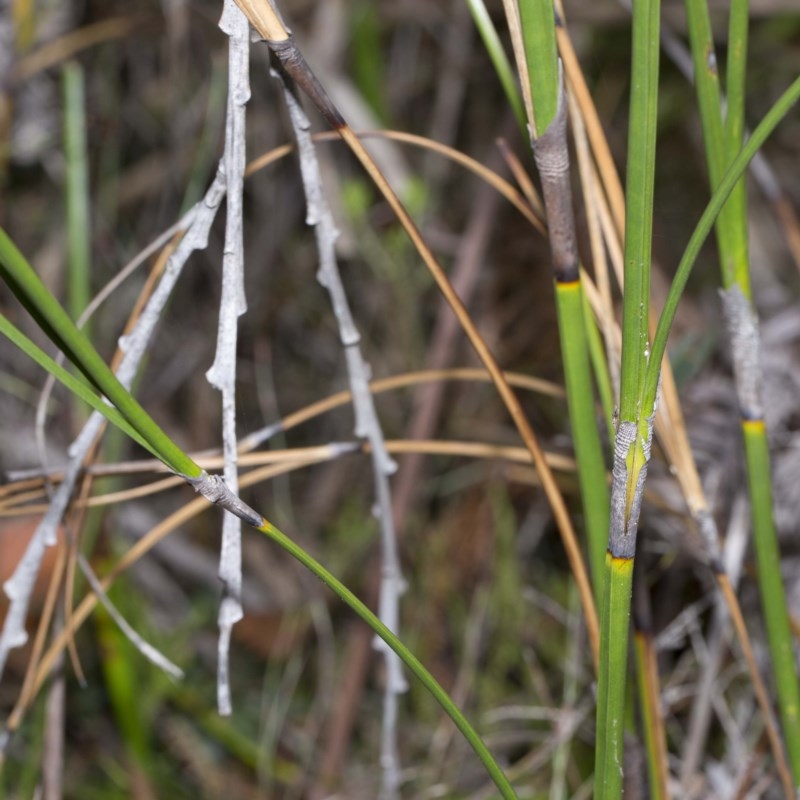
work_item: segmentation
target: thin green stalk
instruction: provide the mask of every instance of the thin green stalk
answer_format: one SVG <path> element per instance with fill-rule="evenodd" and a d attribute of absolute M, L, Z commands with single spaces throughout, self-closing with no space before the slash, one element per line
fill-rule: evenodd
<path fill-rule="evenodd" d="M 796 787 L 800 785 L 800 695 L 787 601 L 781 576 L 781 557 L 772 514 L 773 504 L 770 479 L 771 470 L 766 430 L 763 420 L 742 420 L 742 427 L 748 466 L 748 478 L 753 517 L 755 524 L 754 540 L 761 600 L 763 606 L 780 714 L 783 725 L 784 736 Z"/>
<path fill-rule="evenodd" d="M 685 0 L 697 95 L 702 125 L 707 167 L 712 191 L 718 186 L 727 164 L 741 146 L 741 137 L 729 159 L 725 128 L 723 122 L 718 70 L 709 15 L 706 0 Z M 717 242 L 720 254 L 724 285 L 729 286 L 733 282 L 736 269 L 735 264 L 737 258 L 746 257 L 746 226 L 743 230 L 740 223 L 744 220 L 744 195 L 737 195 L 743 188 L 731 195 L 731 200 L 724 206 L 716 222 Z M 748 287 L 745 294 L 749 296 L 749 276 L 745 281 Z"/>
<path fill-rule="evenodd" d="M 752 133 L 744 146 L 725 173 L 697 224 L 684 252 L 672 282 L 658 323 L 651 350 L 651 356 L 648 363 L 642 405 L 647 413 L 652 413 L 656 397 L 661 362 L 665 354 L 669 333 L 676 314 L 679 301 L 701 248 L 712 228 L 716 218 L 737 182 L 744 173 L 749 163 L 773 131 L 800 98 L 800 76 L 782 94 Z"/>
<path fill-rule="evenodd" d="M 606 479 L 606 466 L 598 429 L 590 367 L 590 358 L 584 322 L 583 293 L 580 280 L 569 282 L 555 282 L 558 321 L 569 413 L 575 450 L 595 595 L 599 608 L 602 595 L 602 582 L 604 578 L 609 514 L 609 495 Z"/>
<path fill-rule="evenodd" d="M 749 163 L 781 120 L 785 117 L 800 97 L 800 77 L 798 77 L 779 98 L 754 131 L 725 174 L 696 226 L 680 262 L 666 299 L 657 327 L 647 371 L 642 406 L 650 413 L 654 408 L 657 394 L 660 366 L 665 354 L 668 335 L 676 314 L 678 303 L 700 250 L 716 219 L 734 187 L 744 174 Z M 798 703 L 793 659 L 785 659 L 786 648 L 782 646 L 771 655 L 785 667 L 774 666 L 778 690 L 788 692 L 784 698 L 779 695 L 781 711 L 784 716 L 785 733 L 793 770 L 797 753 L 797 738 L 800 732 L 797 722 Z M 760 579 L 761 587 L 768 586 L 775 591 L 783 591 L 778 572 L 773 570 L 771 558 L 767 549 L 767 557 L 758 561 L 764 568 L 764 575 Z M 767 453 L 766 440 L 760 445 L 750 445 L 753 473 L 756 477 L 769 465 L 763 458 L 759 467 L 759 452 Z M 746 322 L 749 318 L 750 308 L 740 290 L 729 296 L 742 298 L 737 307 L 747 312 L 743 317 Z M 767 617 L 768 625 L 781 622 L 782 613 Z M 772 519 L 770 503 L 760 502 L 768 511 L 764 518 Z M 777 641 L 790 642 L 792 637 L 779 635 Z M 761 484 L 758 490 L 761 495 L 765 484 Z M 770 606 L 777 601 L 769 600 Z M 785 600 L 779 604 L 785 606 Z"/>
<path fill-rule="evenodd" d="M 411 652 L 357 597 L 305 551 L 274 526 L 265 520 L 259 529 L 319 578 L 347 604 L 401 658 L 403 662 L 437 701 L 478 755 L 501 794 L 502 798 L 517 798 L 515 793 L 504 773 L 494 759 L 475 730 L 440 685 Z"/>
<path fill-rule="evenodd" d="M 609 441 L 613 441 L 615 432 L 613 422 L 615 404 L 604 344 L 585 292 L 582 292 L 584 322 L 591 362 L 604 419 L 607 426 Z"/>
<path fill-rule="evenodd" d="M 519 15 L 522 31 L 527 70 L 525 74 L 530 84 L 534 119 L 529 120 L 532 138 L 537 139 L 545 133 L 556 115 L 559 104 L 559 62 L 556 43 L 554 9 L 552 0 L 518 0 Z"/>
<path fill-rule="evenodd" d="M 622 797 L 623 767 L 622 737 L 625 726 L 626 683 L 630 604 L 634 559 L 626 557 L 618 558 L 607 552 L 604 588 L 604 606 L 601 612 L 601 640 L 595 751 L 594 797 L 600 800 Z M 620 641 L 625 642 L 623 647 L 617 646 Z"/>
<path fill-rule="evenodd" d="M 595 766 L 595 797 L 599 800 L 618 800 L 622 791 L 623 741 L 631 587 L 639 514 L 650 451 L 654 415 L 643 413 L 641 401 L 645 373 L 650 355 L 648 340 L 648 322 L 659 56 L 659 0 L 638 0 L 633 6 L 632 67 L 626 191 L 625 286 L 623 310 L 620 415 L 615 443 L 604 609 L 602 623 L 599 674 Z"/>
<path fill-rule="evenodd" d="M 526 119 L 523 101 L 511 65 L 483 0 L 467 0 L 468 6 L 482 41 L 491 60 L 509 104 L 521 129 L 525 132 L 526 126 Z"/>
<path fill-rule="evenodd" d="M 626 199 L 626 230 L 624 250 L 624 285 L 622 337 L 620 404 L 619 415 L 621 421 L 638 421 L 640 416 L 640 400 L 645 368 L 648 360 L 648 319 L 654 182 L 659 43 L 659 0 L 637 0 L 633 7 L 633 36 L 630 113 L 627 164 Z"/>
<path fill-rule="evenodd" d="M 745 121 L 744 117 L 749 15 L 749 0 L 732 0 L 731 4 L 726 82 L 727 100 L 724 135 L 724 163 L 726 167 L 737 155 L 743 144 Z M 729 264 L 723 264 L 723 276 L 730 274 L 746 297 L 751 298 L 748 238 L 746 184 L 744 176 L 736 185 L 723 211 L 728 229 L 726 234 L 730 239 L 726 246 Z"/>
<path fill-rule="evenodd" d="M 210 480 L 201 468 L 166 435 L 119 382 L 88 341 L 75 326 L 4 232 L 0 229 L 0 275 L 24 304 L 43 321 L 67 349 L 66 353 L 91 383 L 117 407 L 102 409 L 103 403 L 85 384 L 60 368 L 0 315 L 0 332 L 5 334 L 115 424 L 127 432 L 212 501 L 221 505 L 267 535 L 318 577 L 381 637 L 431 693 L 467 740 L 484 765 L 504 799 L 515 800 L 516 796 L 507 778 L 473 727 L 434 678 L 396 636 L 351 592 L 321 565 L 262 516 L 225 491 L 223 482 Z"/>
<path fill-rule="evenodd" d="M 743 176 L 733 187 L 715 223 L 720 254 L 723 294 L 732 350 L 744 438 L 748 476 L 751 489 L 754 535 L 757 553 L 777 553 L 772 507 L 769 461 L 758 457 L 767 447 L 760 393 L 761 376 L 759 363 L 757 321 L 752 307 L 747 228 L 746 186 Z M 724 127 L 712 37 L 705 0 L 686 0 L 697 90 L 712 191 L 719 186 L 723 170 L 737 155 L 743 143 L 748 15 L 748 0 L 735 0 L 731 5 L 728 50 L 727 88 L 728 102 Z M 786 603 L 782 581 L 769 569 L 770 557 L 757 558 L 759 577 L 785 738 L 796 785 L 800 785 L 800 729 L 797 712 L 800 701 L 800 691 L 790 646 L 791 632 L 785 615 L 774 611 L 778 602 Z"/>
<path fill-rule="evenodd" d="M 67 307 L 73 319 L 77 319 L 89 303 L 91 296 L 89 188 L 87 156 L 85 108 L 85 86 L 83 68 L 76 62 L 69 62 L 63 69 L 64 131 L 65 176 L 67 231 Z"/>
<path fill-rule="evenodd" d="M 541 179 L 547 218 L 556 296 L 556 303 L 567 396 L 567 403 L 576 456 L 595 599 L 600 609 L 608 530 L 609 502 L 605 461 L 596 418 L 588 339 L 586 331 L 570 180 L 567 134 L 567 102 L 559 70 L 552 0 L 523 0 L 519 5 L 526 64 L 519 67 L 528 71 L 522 78 L 530 84 L 534 119 L 529 120 L 535 159 Z"/>

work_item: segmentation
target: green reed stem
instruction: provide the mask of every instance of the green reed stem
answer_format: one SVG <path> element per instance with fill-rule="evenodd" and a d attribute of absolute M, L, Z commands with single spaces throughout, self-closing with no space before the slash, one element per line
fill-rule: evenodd
<path fill-rule="evenodd" d="M 522 131 L 526 131 L 526 119 L 524 105 L 514 72 L 493 22 L 483 0 L 466 0 L 477 29 L 499 79 L 507 100 Z"/>
<path fill-rule="evenodd" d="M 737 291 L 748 306 L 753 324 L 753 343 L 743 342 L 740 321 L 733 317 L 728 319 L 732 345 L 739 353 L 733 353 L 751 501 L 759 589 L 763 607 L 785 743 L 796 787 L 800 786 L 800 692 L 784 586 L 780 573 L 780 554 L 773 516 L 773 497 L 767 433 L 760 402 L 751 403 L 750 394 L 759 399 L 762 380 L 758 351 L 758 337 L 752 300 L 748 239 L 746 184 L 744 175 L 736 184 L 725 207 L 731 240 L 727 248 L 730 263 L 724 264 L 722 272 L 727 308 Z M 725 163 L 734 160 L 743 143 L 749 12 L 749 0 L 733 0 L 730 11 L 727 71 L 727 107 L 725 123 Z M 752 356 L 746 353 L 748 347 L 752 348 Z"/>
<path fill-rule="evenodd" d="M 66 186 L 67 248 L 67 307 L 73 319 L 77 319 L 89 303 L 91 296 L 90 280 L 91 270 L 90 241 L 89 186 L 87 155 L 85 107 L 85 85 L 83 69 L 77 62 L 68 62 L 63 71 L 64 131 L 65 176 Z"/>
<path fill-rule="evenodd" d="M 518 6 L 527 66 L 527 78 L 530 84 L 534 120 L 529 120 L 532 138 L 537 139 L 545 133 L 556 115 L 559 103 L 559 68 L 555 30 L 555 18 L 552 0 L 518 0 Z"/>
<path fill-rule="evenodd" d="M 599 609 L 601 604 L 608 526 L 609 504 L 605 462 L 596 417 L 589 348 L 583 302 L 570 180 L 567 128 L 567 101 L 558 65 L 553 0 L 521 0 L 519 7 L 526 62 L 520 69 L 526 68 L 528 73 L 520 78 L 530 83 L 534 119 L 529 120 L 534 154 L 541 181 L 547 218 L 568 409 L 576 456 L 595 599 Z"/>
<path fill-rule="evenodd" d="M 781 576 L 781 557 L 772 514 L 773 505 L 770 478 L 771 470 L 766 430 L 763 420 L 750 421 L 742 420 L 742 428 L 747 460 L 749 489 L 755 526 L 754 539 L 760 594 L 764 612 L 780 715 L 783 725 L 784 737 L 796 787 L 800 785 L 800 700 L 793 641 L 786 597 Z"/>
<path fill-rule="evenodd" d="M 722 208 L 716 224 L 717 239 L 720 253 L 723 294 L 733 355 L 751 494 L 756 552 L 777 553 L 772 507 L 771 477 L 768 460 L 758 456 L 768 450 L 760 397 L 762 380 L 759 363 L 757 322 L 752 305 L 748 244 L 746 188 L 743 175 L 731 188 L 729 198 Z M 686 0 L 687 13 L 711 188 L 718 189 L 724 168 L 735 159 L 743 143 L 748 21 L 748 0 L 735 0 L 731 4 L 728 50 L 727 88 L 727 111 L 724 124 L 711 29 L 705 0 Z M 768 566 L 771 559 L 766 556 L 756 559 L 785 738 L 796 785 L 800 783 L 800 727 L 796 718 L 800 692 L 790 645 L 791 632 L 786 615 L 774 611 L 779 602 L 786 603 L 782 581 Z"/>
<path fill-rule="evenodd" d="M 641 404 L 645 373 L 649 359 L 648 322 L 654 178 L 659 55 L 659 0 L 637 0 L 633 6 L 631 95 L 627 167 L 625 248 L 624 252 L 625 288 L 623 303 L 620 415 L 616 437 L 612 478 L 610 524 L 606 567 L 604 612 L 601 616 L 601 656 L 599 670 L 595 765 L 595 797 L 601 800 L 617 800 L 621 797 L 623 773 L 623 740 L 631 589 L 638 520 L 650 451 L 653 414 L 644 414 Z"/>
<path fill-rule="evenodd" d="M 800 76 L 782 94 L 752 133 L 744 146 L 725 173 L 699 220 L 684 252 L 670 287 L 657 327 L 647 368 L 642 405 L 647 413 L 652 413 L 655 403 L 661 362 L 665 354 L 669 333 L 676 314 L 679 301 L 700 251 L 722 207 L 736 184 L 746 170 L 749 163 L 777 126 L 800 98 Z"/>
<path fill-rule="evenodd" d="M 602 582 L 604 578 L 609 514 L 609 493 L 606 481 L 606 466 L 599 434 L 591 373 L 588 340 L 586 333 L 582 290 L 580 280 L 569 282 L 555 282 L 557 313 L 570 421 L 575 450 L 595 597 L 599 609 L 602 596 Z"/>

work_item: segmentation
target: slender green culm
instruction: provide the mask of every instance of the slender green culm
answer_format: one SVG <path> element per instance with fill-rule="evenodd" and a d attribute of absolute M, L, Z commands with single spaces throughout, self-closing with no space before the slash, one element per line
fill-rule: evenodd
<path fill-rule="evenodd" d="M 601 638 L 595 757 L 594 797 L 599 799 L 618 798 L 622 797 L 623 773 L 623 750 L 622 745 L 626 695 L 627 650 L 633 566 L 633 558 L 617 558 L 607 552 L 604 591 L 604 606 L 600 614 L 601 624 Z M 616 646 L 621 639 L 625 642 L 625 647 Z"/>
<path fill-rule="evenodd" d="M 772 488 L 766 429 L 763 423 L 757 318 L 753 309 L 749 259 L 746 187 L 743 175 L 734 185 L 715 225 L 720 255 L 723 298 L 731 345 L 751 498 L 754 538 L 761 596 L 763 604 L 784 736 L 796 786 L 800 786 L 800 725 L 798 719 L 800 692 L 791 643 L 791 631 L 786 613 L 778 610 L 787 603 L 780 573 L 772 570 L 778 562 L 778 548 L 773 517 Z M 733 0 L 730 11 L 727 71 L 727 105 L 724 122 L 706 0 L 686 0 L 687 13 L 711 188 L 718 189 L 724 168 L 735 159 L 743 145 L 747 41 L 748 35 L 748 0 Z"/>
<path fill-rule="evenodd" d="M 620 412 L 615 444 L 611 494 L 611 507 L 601 632 L 595 760 L 595 799 L 616 800 L 621 797 L 623 776 L 623 741 L 631 587 L 639 515 L 650 452 L 654 414 L 643 414 L 642 390 L 650 352 L 648 340 L 648 321 L 655 155 L 659 54 L 659 0 L 638 0 L 633 6 L 631 94 L 628 142 L 625 239 Z"/>
<path fill-rule="evenodd" d="M 742 425 L 748 469 L 748 478 L 753 518 L 756 523 L 754 539 L 761 599 L 763 606 L 781 720 L 783 724 L 784 736 L 796 787 L 800 786 L 800 749 L 797 742 L 800 737 L 800 698 L 787 601 L 781 576 L 781 557 L 772 512 L 772 495 L 769 477 L 771 472 L 767 436 L 763 420 L 745 421 Z"/>
<path fill-rule="evenodd" d="M 722 115 L 722 105 L 717 62 L 706 0 L 685 0 L 697 95 L 700 112 L 708 173 L 712 192 L 718 185 L 726 166 L 726 138 Z M 738 237 L 731 219 L 734 210 L 729 201 L 723 208 L 716 222 L 717 241 L 723 270 L 723 284 L 728 285 L 732 282 L 734 273 L 734 239 Z"/>
<path fill-rule="evenodd" d="M 89 186 L 87 155 L 85 106 L 85 85 L 83 69 L 77 62 L 68 62 L 63 70 L 64 134 L 65 173 L 65 198 L 67 225 L 67 307 L 72 318 L 76 320 L 89 303 L 91 296 L 90 278 L 91 272 L 90 239 Z"/>
<path fill-rule="evenodd" d="M 591 362 L 585 319 L 570 178 L 567 132 L 567 100 L 557 56 L 554 10 L 551 0 L 520 0 L 519 9 L 525 51 L 527 75 L 520 76 L 530 84 L 534 118 L 529 121 L 534 155 L 541 180 L 547 219 L 568 410 L 576 456 L 595 601 L 601 609 L 602 587 L 608 531 L 609 499 L 604 455 L 599 433 L 591 373 Z"/>
<path fill-rule="evenodd" d="M 581 282 L 577 280 L 566 283 L 555 281 L 557 313 L 570 421 L 575 450 L 589 552 L 589 559 L 596 601 L 599 609 L 602 596 L 602 583 L 604 579 L 609 513 L 609 494 L 606 478 L 606 465 L 599 433 L 591 374 L 590 356 L 586 332 Z"/>
<path fill-rule="evenodd" d="M 637 421 L 645 366 L 648 362 L 648 319 L 654 182 L 659 43 L 659 0 L 638 0 L 633 7 L 633 45 L 626 192 L 626 229 L 624 251 L 624 283 L 620 401 L 619 418 L 623 421 Z"/>
<path fill-rule="evenodd" d="M 648 590 L 639 564 L 634 574 L 633 597 L 634 647 L 637 670 L 637 686 L 648 767 L 648 772 L 651 800 L 669 800 L 667 746 L 660 701 L 660 692 L 656 651 L 652 627 L 652 618 Z"/>
<path fill-rule="evenodd" d="M 773 496 L 767 432 L 762 412 L 756 416 L 748 398 L 763 380 L 758 357 L 758 334 L 752 298 L 749 255 L 746 183 L 744 175 L 735 185 L 723 210 L 728 224 L 726 253 L 731 262 L 722 264 L 723 282 L 732 275 L 732 285 L 724 284 L 724 294 L 731 344 L 735 348 L 734 361 L 751 501 L 759 588 L 763 607 L 785 743 L 796 789 L 800 786 L 800 692 L 785 590 L 780 571 L 780 554 L 773 514 Z M 743 144 L 749 10 L 749 0 L 731 0 L 729 27 L 727 71 L 727 104 L 725 120 L 725 163 L 733 161 Z M 753 335 L 747 338 L 748 324 L 742 323 L 734 308 L 737 297 L 746 302 Z"/>
<path fill-rule="evenodd" d="M 659 366 L 664 356 L 669 332 L 677 310 L 678 303 L 701 248 L 721 210 L 738 181 L 742 178 L 749 163 L 770 135 L 800 97 L 800 77 L 798 77 L 778 99 L 751 135 L 722 178 L 694 231 L 684 252 L 669 290 L 653 341 L 652 354 L 646 377 L 643 405 L 645 409 L 653 409 L 656 400 Z M 785 737 L 796 785 L 800 730 L 796 715 L 798 704 L 797 679 L 792 658 L 786 659 L 787 647 L 779 646 L 772 654 Z M 742 420 L 746 440 L 751 439 L 748 456 L 748 470 L 751 475 L 768 477 L 765 484 L 758 477 L 760 495 L 769 484 L 768 459 L 752 459 L 759 449 L 752 446 L 752 440 L 761 435 L 756 431 L 747 432 L 747 428 L 762 420 L 758 418 Z M 734 286 L 725 296 L 740 315 L 740 323 L 753 330 L 755 324 L 750 304 L 739 289 Z M 778 572 L 771 571 L 770 559 L 758 559 L 760 588 L 769 587 L 767 591 L 784 593 Z M 761 517 L 772 527 L 771 500 L 760 505 L 766 510 L 754 519 L 757 538 Z M 786 642 L 792 640 L 787 626 L 779 635 L 768 634 L 770 641 Z M 767 617 L 767 625 L 781 626 L 782 614 Z M 758 398 L 758 382 L 750 380 L 747 385 L 753 390 Z M 765 607 L 779 604 L 773 600 L 765 600 Z M 752 339 L 740 325 L 736 325 L 740 333 Z M 766 544 L 767 551 L 778 545 Z M 788 692 L 784 697 L 779 696 L 781 691 Z M 757 553 L 762 545 L 756 544 Z M 761 448 L 767 447 L 765 440 Z"/>
<path fill-rule="evenodd" d="M 398 638 L 346 587 L 305 551 L 273 525 L 265 520 L 260 530 L 279 545 L 322 581 L 344 601 L 401 659 L 406 666 L 438 702 L 479 757 L 503 798 L 511 800 L 517 796 L 505 775 L 475 730 L 439 684 L 422 664 Z"/>
<path fill-rule="evenodd" d="M 744 141 L 745 111 L 745 96 L 749 15 L 749 0 L 733 0 L 731 4 L 726 79 L 727 100 L 724 126 L 724 166 L 728 167 L 740 150 Z M 746 187 L 744 175 L 734 188 L 722 212 L 725 223 L 729 226 L 726 234 L 731 240 L 725 244 L 729 264 L 723 264 L 723 275 L 731 274 L 745 296 L 751 298 Z"/>
<path fill-rule="evenodd" d="M 500 38 L 483 0 L 466 0 L 481 39 L 494 68 L 510 106 L 522 131 L 525 131 L 526 123 L 524 105 L 520 91 L 515 79 L 513 70 L 502 44 Z"/>
<path fill-rule="evenodd" d="M 678 304 L 701 248 L 710 232 L 721 209 L 735 185 L 744 173 L 752 159 L 778 125 L 787 115 L 794 104 L 800 100 L 800 76 L 784 92 L 752 132 L 746 143 L 727 170 L 700 218 L 684 251 L 669 289 L 654 337 L 646 375 L 643 406 L 648 413 L 652 413 L 655 403 L 661 362 L 665 354 L 669 333 L 677 311 Z"/>
<path fill-rule="evenodd" d="M 518 0 L 518 4 L 527 68 L 527 77 L 530 83 L 534 119 L 530 121 L 532 138 L 537 139 L 547 130 L 557 113 L 559 102 L 559 70 L 555 30 L 555 16 L 552 0 Z"/>

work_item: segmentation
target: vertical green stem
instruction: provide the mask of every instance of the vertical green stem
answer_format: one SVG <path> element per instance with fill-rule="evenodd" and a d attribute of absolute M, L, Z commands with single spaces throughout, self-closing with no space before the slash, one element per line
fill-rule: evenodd
<path fill-rule="evenodd" d="M 85 115 L 85 86 L 83 69 L 75 62 L 68 62 L 63 71 L 64 129 L 64 146 L 66 175 L 67 256 L 68 270 L 67 293 L 67 307 L 72 318 L 76 319 L 88 304 L 91 296 L 90 281 L 90 234 L 89 191 Z"/>
<path fill-rule="evenodd" d="M 781 576 L 781 559 L 772 511 L 771 472 L 767 437 L 763 419 L 753 421 L 743 420 L 742 425 L 746 454 L 750 495 L 755 531 L 754 539 L 761 600 L 763 606 L 781 720 L 787 749 L 796 787 L 800 785 L 800 695 L 787 601 Z"/>
<path fill-rule="evenodd" d="M 487 10 L 484 0 L 466 0 L 484 46 L 491 60 L 509 104 L 522 131 L 525 132 L 526 122 L 524 104 L 511 66 L 498 33 Z"/>
<path fill-rule="evenodd" d="M 558 321 L 570 421 L 573 435 L 584 516 L 587 533 L 591 569 L 596 600 L 600 608 L 609 516 L 609 495 L 606 480 L 606 468 L 597 423 L 587 338 L 584 323 L 583 295 L 580 279 L 568 282 L 555 282 Z"/>
<path fill-rule="evenodd" d="M 519 13 L 527 65 L 527 78 L 530 82 L 534 119 L 530 121 L 532 138 L 538 138 L 547 130 L 556 115 L 559 103 L 559 71 L 555 31 L 555 16 L 552 0 L 518 0 Z"/>
<path fill-rule="evenodd" d="M 600 607 L 608 528 L 609 502 L 605 463 L 597 422 L 590 366 L 589 344 L 586 332 L 570 178 L 567 132 L 567 102 L 557 55 L 554 11 L 552 0 L 520 0 L 519 8 L 526 63 L 519 65 L 522 79 L 530 83 L 534 119 L 529 121 L 536 164 L 540 175 L 547 218 L 561 347 L 567 393 L 568 409 L 577 462 L 595 598 Z"/>
<path fill-rule="evenodd" d="M 636 421 L 639 417 L 639 407 L 644 371 L 648 358 L 648 320 L 655 158 L 659 44 L 659 0 L 636 0 L 633 5 L 633 36 L 630 110 L 626 191 L 626 229 L 624 255 L 623 342 L 621 366 L 620 420 Z"/>
<path fill-rule="evenodd" d="M 791 648 L 791 632 L 785 610 L 786 598 L 777 565 L 778 549 L 772 511 L 772 493 L 766 433 L 761 398 L 761 373 L 757 321 L 752 302 L 748 244 L 746 188 L 743 176 L 734 185 L 716 223 L 716 231 L 720 254 L 724 304 L 731 344 L 745 449 L 753 516 L 754 539 L 758 560 L 759 581 L 785 738 L 796 785 L 800 785 L 800 729 L 797 710 L 800 703 L 800 691 Z M 728 48 L 727 77 L 728 102 L 724 125 L 714 50 L 706 0 L 686 0 L 687 13 L 711 188 L 716 191 L 721 181 L 723 172 L 735 159 L 743 145 L 748 15 L 748 0 L 734 0 L 731 4 Z M 782 613 L 777 608 L 781 604 L 785 607 Z"/>
<path fill-rule="evenodd" d="M 612 480 L 610 522 L 601 636 L 595 762 L 595 797 L 601 800 L 616 800 L 621 797 L 623 772 L 623 740 L 631 587 L 639 514 L 650 451 L 653 417 L 642 412 L 642 393 L 649 356 L 648 323 L 659 55 L 659 0 L 636 0 L 633 5 L 633 47 L 627 171 L 625 251 L 624 255 L 625 287 L 623 310 L 621 391 L 619 423 L 616 436 Z"/>
<path fill-rule="evenodd" d="M 744 117 L 749 15 L 749 0 L 732 0 L 730 16 L 727 68 L 727 104 L 724 134 L 724 167 L 728 166 L 740 151 L 744 138 Z M 728 263 L 723 265 L 723 275 L 731 275 L 746 297 L 751 298 L 748 239 L 746 184 L 744 176 L 735 186 L 722 212 L 724 223 L 728 226 L 726 247 Z"/>

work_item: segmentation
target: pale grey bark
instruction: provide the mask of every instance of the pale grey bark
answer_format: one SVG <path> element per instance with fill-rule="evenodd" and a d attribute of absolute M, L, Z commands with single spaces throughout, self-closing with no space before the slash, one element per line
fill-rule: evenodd
<path fill-rule="evenodd" d="M 370 369 L 360 350 L 360 335 L 353 320 L 336 261 L 335 243 L 338 233 L 325 197 L 315 149 L 309 132 L 310 124 L 294 92 L 290 80 L 279 70 L 275 75 L 281 80 L 290 117 L 297 140 L 301 171 L 307 206 L 306 223 L 314 227 L 320 261 L 317 277 L 329 294 L 346 360 L 355 417 L 355 435 L 370 442 L 376 495 L 375 514 L 380 523 L 382 557 L 379 616 L 384 624 L 395 633 L 399 627 L 399 598 L 405 588 L 399 563 L 391 504 L 389 476 L 395 472 L 397 466 L 388 453 L 369 387 Z M 387 671 L 382 732 L 381 758 L 382 776 L 381 799 L 386 800 L 396 797 L 400 779 L 397 752 L 397 695 L 408 690 L 399 657 L 377 636 L 373 645 L 384 654 Z"/>
<path fill-rule="evenodd" d="M 556 115 L 547 128 L 538 138 L 532 141 L 532 147 L 542 184 L 542 192 L 547 213 L 548 235 L 553 262 L 554 277 L 559 282 L 571 282 L 579 279 L 579 266 L 570 176 L 569 151 L 567 137 L 568 107 L 562 69 L 559 61 L 559 97 Z"/>
<path fill-rule="evenodd" d="M 10 602 L 0 639 L 0 678 L 2 676 L 9 651 L 25 644 L 28 638 L 24 623 L 34 584 L 46 550 L 56 543 L 56 532 L 68 505 L 84 459 L 104 423 L 104 417 L 96 411 L 91 416 L 80 434 L 68 449 L 70 461 L 65 469 L 62 481 L 54 493 L 49 507 L 32 538 L 13 575 L 5 583 L 3 588 Z M 126 388 L 130 387 L 168 300 L 186 262 L 193 251 L 206 248 L 210 228 L 225 192 L 223 176 L 219 172 L 203 199 L 183 217 L 187 232 L 169 259 L 159 283 L 130 335 L 120 338 L 119 344 L 124 355 L 116 376 Z"/>
<path fill-rule="evenodd" d="M 224 476 L 226 487 L 234 497 L 238 495 L 238 477 L 236 423 L 236 361 L 238 330 L 238 319 L 247 309 L 244 286 L 243 191 L 246 145 L 246 104 L 250 97 L 249 70 L 249 24 L 246 17 L 233 0 L 226 0 L 219 26 L 229 39 L 227 114 L 223 163 L 227 192 L 226 221 L 219 323 L 215 361 L 206 374 L 209 383 L 222 392 L 222 429 L 224 464 Z M 220 714 L 230 715 L 232 708 L 229 678 L 229 650 L 232 626 L 244 617 L 241 602 L 242 569 L 241 560 L 241 519 L 237 513 L 224 514 L 220 556 L 219 575 L 222 585 L 222 596 L 218 616 L 219 629 L 217 683 L 217 703 Z"/>
<path fill-rule="evenodd" d="M 762 377 L 760 363 L 758 321 L 750 303 L 738 286 L 734 285 L 730 289 L 720 291 L 730 339 L 737 393 L 741 415 L 744 420 L 763 420 L 764 412 L 761 393 Z"/>
<path fill-rule="evenodd" d="M 614 558 L 634 558 L 638 524 L 651 449 L 654 415 L 647 419 L 647 436 L 641 440 L 645 461 L 639 472 L 630 505 L 627 496 L 628 475 L 627 458 L 631 448 L 635 447 L 640 428 L 635 421 L 625 420 L 619 422 L 615 442 L 611 492 L 611 508 L 609 534 L 609 551 Z"/>

